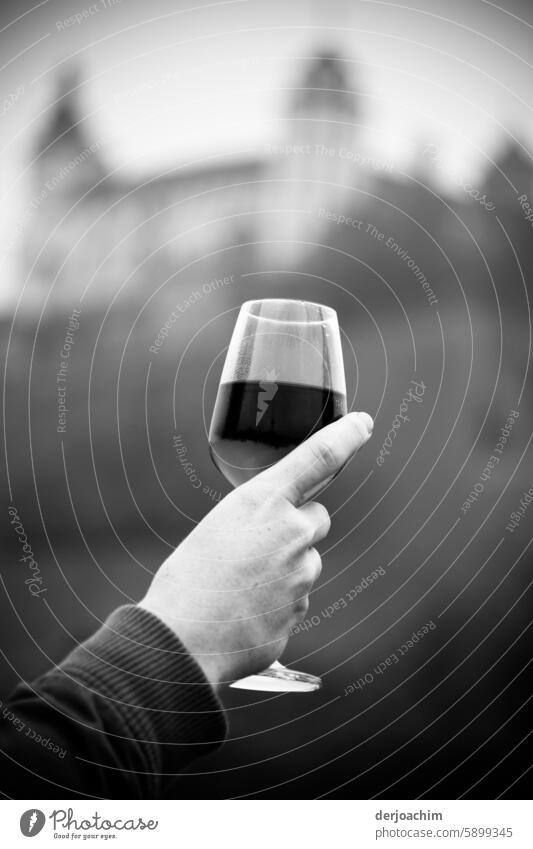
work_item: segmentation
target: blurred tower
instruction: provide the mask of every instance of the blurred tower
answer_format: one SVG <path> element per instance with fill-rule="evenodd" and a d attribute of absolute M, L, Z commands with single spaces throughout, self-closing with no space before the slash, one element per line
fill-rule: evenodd
<path fill-rule="evenodd" d="M 350 64 L 333 51 L 322 51 L 310 61 L 303 78 L 293 89 L 284 123 L 285 135 L 277 147 L 268 172 L 269 183 L 265 195 L 265 208 L 274 210 L 268 217 L 266 229 L 268 239 L 286 243 L 266 246 L 269 252 L 289 263 L 296 261 L 306 247 L 297 242 L 316 240 L 324 225 L 324 209 L 340 213 L 352 202 L 350 188 L 357 182 L 359 154 L 354 145 L 355 135 L 354 126 L 358 113 L 358 105 L 348 71 Z"/>
<path fill-rule="evenodd" d="M 353 124 L 357 111 L 353 93 L 350 89 L 350 81 L 345 67 L 345 63 L 339 54 L 332 51 L 325 51 L 322 55 L 316 56 L 308 67 L 300 86 L 295 88 L 290 107 L 290 116 L 295 125 L 293 137 L 295 143 L 307 143 L 329 147 L 343 143 L 350 143 L 353 132 Z"/>
<path fill-rule="evenodd" d="M 80 103 L 79 89 L 81 78 L 79 69 L 69 68 L 58 80 L 55 98 L 52 99 L 51 115 L 36 143 L 34 172 L 35 187 L 40 190 L 44 185 L 51 192 L 59 188 L 64 192 L 75 194 L 83 193 L 93 186 L 106 174 L 98 153 L 102 140 L 91 138 L 85 126 Z"/>
<path fill-rule="evenodd" d="M 87 258 L 79 250 L 71 252 L 86 228 L 88 221 L 87 211 L 94 196 L 94 187 L 107 174 L 99 153 L 104 141 L 91 136 L 85 125 L 79 101 L 79 72 L 71 68 L 59 78 L 55 94 L 50 99 L 49 112 L 32 152 L 30 199 L 27 207 L 28 221 L 24 235 L 23 260 L 23 277 L 27 282 L 24 303 L 31 311 L 42 304 L 44 298 L 49 297 L 49 304 L 70 303 L 80 295 L 81 283 L 88 273 Z"/>

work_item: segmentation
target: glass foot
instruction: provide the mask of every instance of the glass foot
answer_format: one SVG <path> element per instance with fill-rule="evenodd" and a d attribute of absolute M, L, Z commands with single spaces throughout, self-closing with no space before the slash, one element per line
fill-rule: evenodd
<path fill-rule="evenodd" d="M 319 677 L 287 668 L 276 660 L 269 668 L 262 672 L 244 678 L 234 682 L 229 686 L 239 689 L 273 692 L 312 692 L 321 688 L 322 682 Z"/>

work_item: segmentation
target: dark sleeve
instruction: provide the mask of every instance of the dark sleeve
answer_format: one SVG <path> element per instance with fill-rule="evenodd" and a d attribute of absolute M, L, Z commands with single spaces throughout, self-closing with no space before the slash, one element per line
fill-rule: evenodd
<path fill-rule="evenodd" d="M 170 629 L 155 616 L 132 604 L 117 609 L 94 635 L 70 653 L 62 663 L 33 682 L 19 685 L 8 700 L 0 703 L 0 789 L 5 796 L 16 798 L 156 798 L 166 796 L 176 775 L 194 759 L 215 749 L 223 742 L 227 730 L 224 712 L 202 671 Z"/>

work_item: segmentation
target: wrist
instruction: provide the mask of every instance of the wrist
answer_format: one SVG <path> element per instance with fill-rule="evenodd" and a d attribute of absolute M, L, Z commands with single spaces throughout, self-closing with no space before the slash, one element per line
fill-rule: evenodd
<path fill-rule="evenodd" d="M 186 629 L 176 628 L 177 620 L 173 617 L 168 615 L 155 607 L 144 597 L 136 606 L 145 610 L 158 619 L 177 637 L 188 652 L 190 656 L 200 668 L 209 684 L 217 694 L 226 679 L 224 675 L 220 654 L 215 654 L 203 653 L 195 651 L 192 638 L 190 634 L 185 633 Z"/>

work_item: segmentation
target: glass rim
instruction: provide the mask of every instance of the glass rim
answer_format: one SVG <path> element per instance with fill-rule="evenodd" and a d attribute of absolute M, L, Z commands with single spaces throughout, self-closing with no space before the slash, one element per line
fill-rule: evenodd
<path fill-rule="evenodd" d="M 242 303 L 240 309 L 242 311 L 246 307 L 252 304 L 268 303 L 303 304 L 308 306 L 317 308 L 325 312 L 324 317 L 319 319 L 299 320 L 279 318 L 275 318 L 268 316 L 255 315 L 248 310 L 248 314 L 257 320 L 270 321 L 280 324 L 301 324 L 305 325 L 314 324 L 324 324 L 332 320 L 338 321 L 337 313 L 335 309 L 327 305 L 318 302 L 314 302 L 303 299 L 271 298 L 261 298 L 248 300 Z"/>

